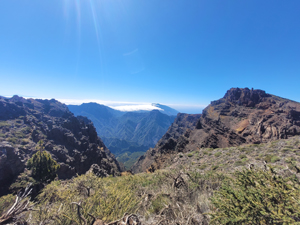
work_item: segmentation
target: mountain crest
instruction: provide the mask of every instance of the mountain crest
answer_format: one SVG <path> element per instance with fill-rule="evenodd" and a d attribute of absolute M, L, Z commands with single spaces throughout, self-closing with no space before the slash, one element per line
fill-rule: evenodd
<path fill-rule="evenodd" d="M 267 97 L 271 97 L 272 95 L 266 93 L 265 91 L 257 89 L 241 88 L 231 88 L 231 89 L 227 91 L 223 98 L 219 100 L 211 102 L 211 105 L 217 105 L 221 103 L 228 102 L 242 106 L 251 107 L 253 107 L 261 102 L 265 101 L 266 96 Z"/>
<path fill-rule="evenodd" d="M 188 128 L 186 125 L 188 120 L 184 120 L 184 124 L 180 123 L 180 113 L 177 117 L 171 127 L 176 127 L 176 130 L 183 129 L 179 134 L 170 129 L 168 131 L 153 149 L 148 150 L 146 154 L 134 165 L 134 172 L 144 171 L 151 166 L 156 169 L 166 167 L 178 152 L 192 152 L 204 148 L 220 148 L 236 146 L 247 144 L 257 144 L 264 143 L 280 139 L 286 139 L 296 135 L 300 135 L 300 103 L 269 94 L 264 91 L 245 88 L 231 88 L 222 98 L 213 102 L 203 110 L 203 112 L 199 118 L 194 118 L 193 123 Z"/>
<path fill-rule="evenodd" d="M 57 173 L 59 178 L 64 179 L 68 179 L 78 174 L 83 174 L 87 172 L 93 164 L 97 164 L 105 175 L 118 175 L 122 168 L 98 136 L 95 128 L 91 121 L 84 117 L 76 117 L 68 110 L 67 106 L 55 100 L 27 99 L 17 96 L 10 98 L 0 98 L 0 135 L 0 165 L 0 183 L 6 185 L 1 185 L 0 190 L 0 196 L 8 191 L 9 186 L 25 168 L 27 160 L 36 152 L 39 141 L 43 142 L 43 148 L 51 154 L 52 158 L 60 164 L 60 168 Z"/>

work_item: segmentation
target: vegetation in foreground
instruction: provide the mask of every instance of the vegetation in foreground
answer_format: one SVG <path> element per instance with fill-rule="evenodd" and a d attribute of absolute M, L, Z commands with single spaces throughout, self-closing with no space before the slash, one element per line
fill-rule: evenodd
<path fill-rule="evenodd" d="M 227 176 L 217 173 L 200 174 L 192 171 L 168 171 L 164 170 L 149 174 L 142 174 L 134 175 L 126 174 L 120 177 L 99 178 L 92 173 L 80 176 L 68 181 L 54 181 L 47 185 L 35 201 L 34 211 L 25 212 L 18 217 L 19 221 L 26 221 L 30 224 L 82 224 L 77 212 L 76 204 L 80 204 L 82 208 L 81 213 L 90 225 L 93 218 L 88 215 L 89 214 L 108 222 L 121 218 L 126 212 L 138 214 L 142 224 L 253 224 L 296 224 L 300 219 L 300 202 L 299 181 L 295 173 L 288 174 L 283 171 L 276 172 L 274 168 L 266 166 L 266 169 L 258 168 L 238 170 L 231 176 Z M 8 202 L 13 201 L 12 195 L 1 197 L 1 208 L 8 207 Z"/>
<path fill-rule="evenodd" d="M 208 160 L 203 168 L 194 162 L 195 158 L 208 155 L 202 152 L 180 153 L 179 159 L 185 162 L 169 168 L 151 173 L 146 173 L 133 175 L 126 173 L 119 177 L 100 178 L 92 173 L 85 174 L 66 181 L 54 180 L 44 188 L 41 192 L 28 206 L 34 205 L 34 211 L 23 212 L 16 219 L 20 221 L 26 221 L 30 224 L 84 224 L 78 215 L 77 204 L 81 205 L 80 212 L 90 225 L 93 219 L 89 214 L 101 219 L 106 222 L 110 222 L 120 218 L 127 212 L 137 214 L 142 224 L 233 224 L 297 224 L 300 220 L 300 203 L 298 153 L 299 136 L 292 139 L 277 141 L 266 145 L 264 150 L 261 146 L 246 146 L 224 149 L 204 149 L 210 154 L 211 160 L 229 160 L 228 152 L 240 151 L 244 154 L 233 155 L 232 160 L 243 160 L 246 156 L 248 164 L 232 166 L 230 171 L 229 165 L 217 167 Z M 7 208 L 13 204 L 14 199 L 12 195 L 0 197 L 0 208 L 4 213 Z M 254 158 L 256 154 L 263 154 L 259 157 L 266 161 L 267 165 L 261 164 Z M 265 160 L 272 153 L 279 158 L 275 159 Z M 248 149 L 252 149 L 251 153 L 247 154 Z M 297 158 L 292 159 L 293 153 Z M 278 149 L 278 155 L 274 150 Z M 259 153 L 257 149 L 262 149 Z M 251 164 L 251 168 L 246 167 Z"/>
<path fill-rule="evenodd" d="M 216 209 L 212 214 L 211 212 L 212 218 L 211 223 L 216 224 L 292 224 L 300 221 L 300 196 L 299 181 L 297 177 L 292 175 L 286 177 L 277 173 L 273 167 L 267 167 L 264 169 L 259 169 L 253 168 L 235 172 L 234 177 L 226 180 L 212 198 L 212 202 Z"/>
<path fill-rule="evenodd" d="M 139 214 L 142 224 L 183 224 L 190 220 L 189 224 L 195 224 L 208 223 L 209 217 L 203 213 L 209 212 L 210 208 L 209 198 L 213 192 L 220 186 L 223 176 L 218 174 L 213 174 L 201 175 L 191 171 L 187 173 L 163 171 L 159 171 L 152 174 L 140 174 L 134 175 L 126 174 L 120 177 L 99 178 L 92 173 L 80 176 L 68 181 L 62 181 L 56 180 L 47 185 L 35 200 L 36 204 L 34 207 L 35 211 L 31 211 L 21 214 L 18 220 L 22 220 L 27 221 L 31 224 L 81 224 L 80 218 L 78 217 L 76 205 L 71 203 L 77 203 L 82 205 L 81 215 L 86 219 L 89 225 L 92 220 L 88 213 L 106 222 L 110 222 L 122 217 L 125 212 Z"/>

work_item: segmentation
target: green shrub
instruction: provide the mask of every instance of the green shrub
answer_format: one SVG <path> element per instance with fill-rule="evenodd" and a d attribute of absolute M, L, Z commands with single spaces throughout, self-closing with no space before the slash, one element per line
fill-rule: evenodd
<path fill-rule="evenodd" d="M 30 141 L 28 138 L 25 138 L 21 140 L 21 144 L 24 145 L 28 144 Z"/>
<path fill-rule="evenodd" d="M 219 168 L 219 166 L 218 165 L 214 165 L 210 168 L 213 170 L 215 170 Z"/>
<path fill-rule="evenodd" d="M 28 160 L 27 165 L 30 170 L 32 170 L 32 177 L 38 181 L 45 182 L 51 181 L 56 177 L 56 173 L 59 167 L 59 165 L 56 161 L 52 159 L 51 155 L 47 152 L 46 151 L 42 151 L 42 142 L 39 142 L 39 146 L 40 150 L 38 151 Z"/>
<path fill-rule="evenodd" d="M 6 139 L 8 140 L 6 141 L 13 143 L 13 144 L 17 144 L 18 143 L 18 139 L 15 137 L 10 137 Z"/>
<path fill-rule="evenodd" d="M 25 138 L 27 136 L 21 131 L 19 131 L 15 133 L 14 136 L 18 138 L 19 139 Z"/>
<path fill-rule="evenodd" d="M 259 169 L 236 171 L 234 175 L 234 179 L 227 179 L 223 184 L 219 191 L 217 191 L 212 199 L 212 202 L 217 209 L 211 214 L 212 218 L 211 223 L 214 224 L 295 224 L 300 218 L 300 199 L 299 182 L 291 178 L 284 178 L 276 174 L 276 172 L 271 168 L 266 171 Z"/>
<path fill-rule="evenodd" d="M 287 157 L 286 159 L 285 157 L 285 162 L 289 163 L 293 163 L 295 160 L 296 162 L 295 158 L 291 157 Z"/>
<path fill-rule="evenodd" d="M 248 160 L 248 158 L 243 158 L 241 161 L 244 163 L 246 163 Z"/>
<path fill-rule="evenodd" d="M 121 217 L 125 212 L 136 213 L 140 202 L 143 201 L 145 196 L 140 196 L 136 193 L 138 188 L 145 190 L 142 186 L 150 186 L 153 191 L 159 182 L 164 183 L 166 178 L 156 174 L 141 174 L 133 176 L 127 176 L 100 178 L 91 173 L 89 173 L 74 178 L 67 181 L 54 181 L 46 186 L 38 197 L 38 203 L 37 207 L 40 207 L 44 213 L 41 219 L 40 212 L 36 212 L 33 217 L 36 221 L 47 220 L 54 221 L 48 224 L 81 224 L 76 213 L 76 208 L 72 202 L 82 202 L 82 215 L 88 220 L 88 224 L 91 224 L 91 217 L 87 215 L 89 213 L 107 222 L 115 220 Z M 158 197 L 152 206 L 152 210 L 156 211 L 160 209 L 159 203 L 163 198 Z"/>
<path fill-rule="evenodd" d="M 205 164 L 201 164 L 203 165 L 199 166 L 199 169 L 203 170 L 208 166 Z"/>
<path fill-rule="evenodd" d="M 218 157 L 223 154 L 220 152 L 218 152 L 213 155 L 216 157 Z"/>
<path fill-rule="evenodd" d="M 240 157 L 238 158 L 243 159 L 248 157 L 244 154 L 238 156 Z"/>
<path fill-rule="evenodd" d="M 17 124 L 22 124 L 23 121 L 19 119 L 16 119 L 15 122 Z"/>
<path fill-rule="evenodd" d="M 23 128 L 22 127 L 21 132 L 25 134 L 29 134 L 31 132 L 31 128 L 27 126 Z"/>
<path fill-rule="evenodd" d="M 268 154 L 268 155 L 265 156 L 264 160 L 268 163 L 270 163 L 273 156 L 273 155 Z"/>
<path fill-rule="evenodd" d="M 188 153 L 187 156 L 189 157 L 193 157 L 193 153 Z"/>
<path fill-rule="evenodd" d="M 235 162 L 235 166 L 242 166 L 246 164 L 240 160 L 239 160 Z"/>
<path fill-rule="evenodd" d="M 158 214 L 168 203 L 169 199 L 168 201 L 168 198 L 164 195 L 161 194 L 157 196 L 155 200 L 152 201 L 152 204 L 150 208 L 149 212 L 152 213 Z"/>
<path fill-rule="evenodd" d="M 14 202 L 16 197 L 11 194 L 3 196 L 0 199 L 0 215 L 4 213 L 3 212 L 7 210 L 8 208 L 8 207 L 12 206 Z"/>
<path fill-rule="evenodd" d="M 11 125 L 6 121 L 0 121 L 0 128 L 5 127 L 7 127 Z"/>
<path fill-rule="evenodd" d="M 288 148 L 284 148 L 283 147 L 282 152 L 286 153 L 284 152 L 289 152 L 291 150 Z"/>
<path fill-rule="evenodd" d="M 271 163 L 276 163 L 274 162 L 280 161 L 280 157 L 277 156 L 273 156 L 271 159 Z"/>
<path fill-rule="evenodd" d="M 26 169 L 25 170 L 23 173 L 19 174 L 15 182 L 10 185 L 9 190 L 12 192 L 10 193 L 16 194 L 23 189 L 23 191 L 30 182 L 33 186 L 37 183 L 35 179 L 31 177 L 30 173 L 31 172 Z"/>

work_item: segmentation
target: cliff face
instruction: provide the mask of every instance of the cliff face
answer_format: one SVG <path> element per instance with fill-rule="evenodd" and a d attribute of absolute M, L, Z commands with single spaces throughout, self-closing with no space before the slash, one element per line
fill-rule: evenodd
<path fill-rule="evenodd" d="M 162 145 L 160 146 L 156 145 L 154 149 L 150 149 L 139 161 L 134 170 L 136 172 L 145 171 L 146 167 L 151 165 L 152 169 L 162 168 L 168 163 L 166 163 L 174 153 L 198 150 L 199 148 L 208 147 L 214 148 L 235 146 L 252 143 L 263 143 L 278 139 L 283 139 L 300 134 L 300 103 L 289 100 L 268 94 L 261 90 L 246 89 L 236 88 L 229 89 L 224 97 L 216 101 L 211 102 L 209 106 L 204 109 L 200 117 L 197 121 L 194 126 L 190 127 L 185 133 L 176 138 L 176 141 L 171 137 L 163 142 L 169 143 L 167 148 Z M 144 163 L 150 161 L 149 158 L 152 158 L 151 163 Z M 168 132 L 164 137 L 169 136 Z"/>
<path fill-rule="evenodd" d="M 27 161 L 36 151 L 36 145 L 42 139 L 45 148 L 60 165 L 58 173 L 59 178 L 63 179 L 70 178 L 77 174 L 82 174 L 89 170 L 93 164 L 99 165 L 102 175 L 118 175 L 121 169 L 120 166 L 113 155 L 109 151 L 98 136 L 96 130 L 91 121 L 84 117 L 75 117 L 68 109 L 65 105 L 55 100 L 42 100 L 26 99 L 16 96 L 9 99 L 0 98 L 0 183 L 5 185 L 2 186 L 0 192 L 4 192 L 9 185 L 24 169 Z"/>
<path fill-rule="evenodd" d="M 195 131 L 192 140 L 196 141 L 203 147 L 226 147 L 238 145 L 245 143 L 256 143 L 267 142 L 271 140 L 283 139 L 300 134 L 300 103 L 295 102 L 268 94 L 261 90 L 255 90 L 232 88 L 225 95 L 222 99 L 213 102 L 204 110 L 200 119 L 197 123 Z"/>

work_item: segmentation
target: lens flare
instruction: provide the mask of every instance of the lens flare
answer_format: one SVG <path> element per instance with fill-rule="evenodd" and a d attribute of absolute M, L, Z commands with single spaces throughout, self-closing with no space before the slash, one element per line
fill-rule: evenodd
<path fill-rule="evenodd" d="M 100 60 L 101 72 L 103 72 L 103 67 L 102 54 L 100 42 L 100 34 L 98 28 L 99 27 L 98 23 L 98 19 L 95 8 L 93 0 L 89 0 L 91 12 L 92 12 L 93 23 L 94 27 L 97 40 L 98 49 Z"/>

